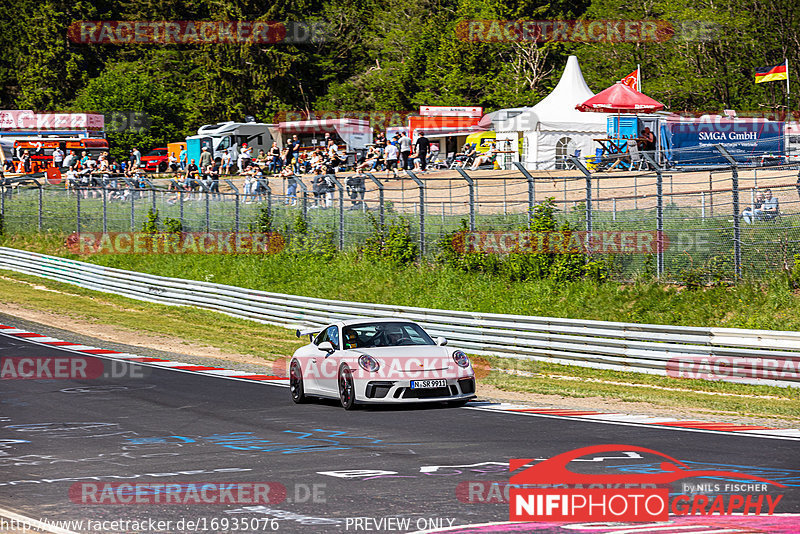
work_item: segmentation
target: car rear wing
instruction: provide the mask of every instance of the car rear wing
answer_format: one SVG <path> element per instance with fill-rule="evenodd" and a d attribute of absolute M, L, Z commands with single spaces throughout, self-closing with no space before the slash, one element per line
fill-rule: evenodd
<path fill-rule="evenodd" d="M 319 333 L 320 329 L 316 328 L 318 329 L 302 329 L 304 330 L 298 329 L 296 331 L 296 337 L 300 338 L 300 337 L 308 335 L 309 336 L 309 340 L 312 340 L 313 336 Z"/>

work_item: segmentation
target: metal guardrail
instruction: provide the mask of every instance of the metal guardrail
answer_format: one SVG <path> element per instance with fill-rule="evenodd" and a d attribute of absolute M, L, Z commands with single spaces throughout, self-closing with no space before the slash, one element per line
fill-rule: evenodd
<path fill-rule="evenodd" d="M 213 283 L 165 277 L 117 269 L 0 246 L 0 268 L 141 300 L 171 305 L 194 306 L 260 322 L 287 327 L 322 326 L 344 317 L 404 318 L 417 321 L 433 335 L 447 337 L 453 345 L 472 353 L 529 359 L 587 367 L 674 376 L 705 377 L 710 372 L 719 379 L 744 383 L 800 387 L 800 332 L 693 327 L 579 320 L 559 318 L 481 313 L 340 301 L 273 293 Z"/>

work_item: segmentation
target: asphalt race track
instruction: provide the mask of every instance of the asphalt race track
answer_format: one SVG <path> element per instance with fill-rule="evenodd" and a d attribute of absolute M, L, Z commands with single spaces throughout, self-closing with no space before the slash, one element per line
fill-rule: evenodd
<path fill-rule="evenodd" d="M 510 458 L 544 459 L 582 447 L 611 444 L 646 447 L 681 460 L 695 469 L 721 469 L 759 475 L 786 484 L 786 488 L 768 488 L 767 495 L 782 495 L 776 513 L 800 513 L 800 441 L 672 429 L 595 423 L 551 417 L 526 416 L 471 408 L 416 407 L 360 409 L 349 413 L 331 401 L 294 406 L 285 387 L 115 362 L 114 376 L 92 379 L 0 380 L 0 508 L 37 520 L 129 521 L 106 524 L 104 532 L 406 532 L 451 526 L 508 521 L 509 505 L 502 502 L 463 502 L 489 495 L 464 488 L 489 488 L 488 481 L 508 481 Z M 164 503 L 158 484 L 178 484 L 185 489 L 199 483 L 233 483 L 247 487 L 268 487 L 269 503 L 249 502 L 246 494 L 235 502 L 190 501 Z M 657 469 L 659 458 L 622 449 L 618 452 L 591 457 L 569 464 L 573 471 L 592 474 L 645 473 Z M 60 358 L 70 353 L 0 334 L 0 358 L 28 356 Z M 150 483 L 149 502 L 126 503 L 125 492 L 104 491 L 124 483 Z M 742 521 L 721 532 L 784 532 L 777 527 L 751 531 Z M 460 532 L 512 531 L 514 527 L 502 525 Z M 542 524 L 525 526 L 524 531 L 562 532 Z M 723 485 L 732 480 L 705 478 L 690 482 Z M 66 529 L 75 532 L 99 532 L 89 524 Z M 672 486 L 673 492 L 688 492 L 681 481 Z M 800 532 L 799 525 L 784 531 Z"/>

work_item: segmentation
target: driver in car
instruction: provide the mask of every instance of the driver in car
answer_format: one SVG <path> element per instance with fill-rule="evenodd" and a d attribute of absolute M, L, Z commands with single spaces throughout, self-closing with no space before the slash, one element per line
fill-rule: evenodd
<path fill-rule="evenodd" d="M 357 348 L 357 343 L 358 339 L 357 334 L 353 331 L 349 331 L 345 333 L 344 350 Z"/>

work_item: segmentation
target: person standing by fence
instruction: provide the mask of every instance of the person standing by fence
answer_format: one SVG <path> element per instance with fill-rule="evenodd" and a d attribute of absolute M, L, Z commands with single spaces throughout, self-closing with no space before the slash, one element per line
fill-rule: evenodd
<path fill-rule="evenodd" d="M 417 156 L 420 160 L 421 170 L 426 172 L 427 164 L 427 155 L 429 151 L 430 147 L 430 142 L 425 136 L 423 131 L 419 131 L 419 136 L 415 144 Z"/>

